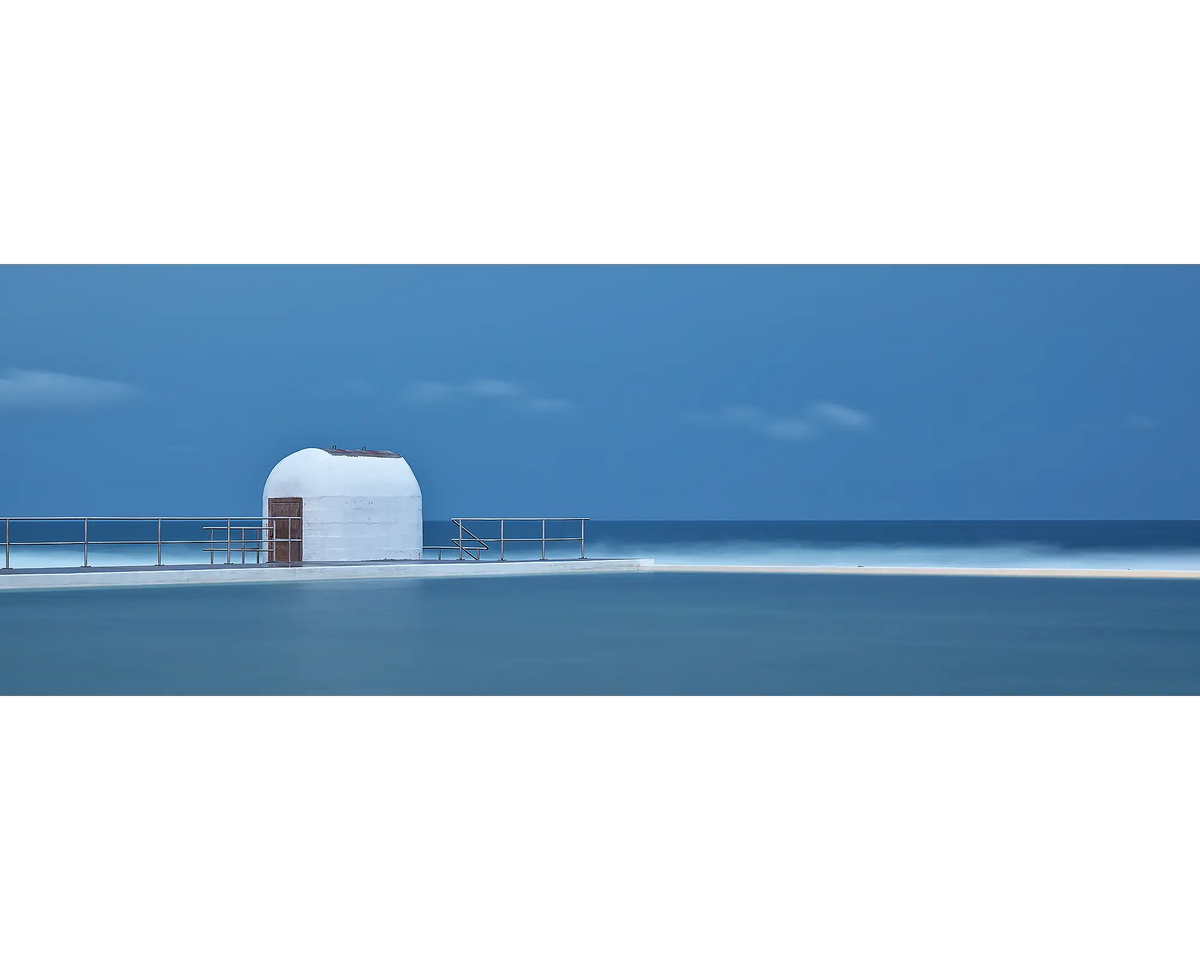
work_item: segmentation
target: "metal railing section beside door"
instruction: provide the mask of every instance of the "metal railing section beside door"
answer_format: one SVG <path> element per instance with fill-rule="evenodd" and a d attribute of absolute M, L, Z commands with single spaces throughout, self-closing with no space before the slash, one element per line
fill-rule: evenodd
<path fill-rule="evenodd" d="M 278 517 L 235 517 L 223 518 L 199 517 L 13 517 L 4 519 L 4 570 L 11 570 L 14 547 L 81 547 L 82 568 L 93 566 L 88 552 L 95 547 L 129 546 L 155 548 L 154 566 L 192 566 L 192 561 L 163 563 L 163 547 L 199 547 L 197 561 L 207 553 L 210 565 L 224 552 L 224 563 L 246 563 L 252 554 L 255 563 L 260 563 L 264 552 L 270 553 L 272 543 L 301 542 L 301 537 L 278 536 Z M 68 525 L 67 539 L 14 539 L 14 524 Z M 125 537 L 106 536 L 103 531 L 105 524 L 134 524 L 147 529 L 145 536 Z M 163 523 L 174 525 L 199 525 L 203 538 L 164 536 Z M 71 526 L 80 538 L 71 537 Z"/>

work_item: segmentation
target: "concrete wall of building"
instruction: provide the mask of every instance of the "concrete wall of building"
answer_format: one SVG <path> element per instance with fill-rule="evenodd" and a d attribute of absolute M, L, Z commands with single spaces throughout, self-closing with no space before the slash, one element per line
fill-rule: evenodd
<path fill-rule="evenodd" d="M 419 560 L 423 539 L 422 492 L 411 469 L 403 457 L 343 456 L 318 448 L 306 448 L 285 458 L 271 471 L 263 490 L 263 517 L 268 516 L 268 500 L 278 497 L 300 497 L 303 501 L 303 560 L 311 561 Z"/>

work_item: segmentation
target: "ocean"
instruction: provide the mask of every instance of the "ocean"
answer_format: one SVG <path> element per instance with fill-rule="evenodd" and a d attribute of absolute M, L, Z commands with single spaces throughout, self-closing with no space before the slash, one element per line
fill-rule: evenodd
<path fill-rule="evenodd" d="M 0 592 L 0 694 L 1200 694 L 1200 581 L 897 577 L 715 573 L 647 574 Z M 589 525 L 589 556 L 649 556 L 664 562 L 902 565 L 1200 567 L 1200 523 L 684 523 L 596 522 Z M 448 542 L 449 529 L 430 523 L 426 542 Z"/>

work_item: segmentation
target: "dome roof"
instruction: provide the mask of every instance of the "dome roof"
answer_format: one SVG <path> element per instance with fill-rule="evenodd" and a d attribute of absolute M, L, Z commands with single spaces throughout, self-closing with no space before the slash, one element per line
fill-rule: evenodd
<path fill-rule="evenodd" d="M 264 497 L 285 496 L 310 498 L 331 496 L 352 497 L 421 497 L 421 492 L 413 472 L 403 457 L 388 451 L 346 451 L 337 449 L 305 448 L 286 457 L 276 465 L 269 475 L 264 488 Z"/>

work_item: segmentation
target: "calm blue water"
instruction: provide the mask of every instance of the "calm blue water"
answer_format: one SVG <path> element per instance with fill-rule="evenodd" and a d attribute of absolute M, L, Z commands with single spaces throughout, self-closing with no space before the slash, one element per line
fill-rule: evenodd
<path fill-rule="evenodd" d="M 0 592 L 0 694 L 1200 694 L 1200 582 L 860 577 L 701 573 L 275 585 Z M 596 524 L 589 555 L 633 555 L 698 562 L 969 563 L 975 565 L 1188 566 L 1200 563 L 1200 524 Z M 430 543 L 450 533 L 431 523 Z"/>
<path fill-rule="evenodd" d="M 643 574 L 212 587 L 175 587 L 0 593 L 0 694 L 1200 694 L 1200 582 L 859 577 L 732 574 Z"/>

